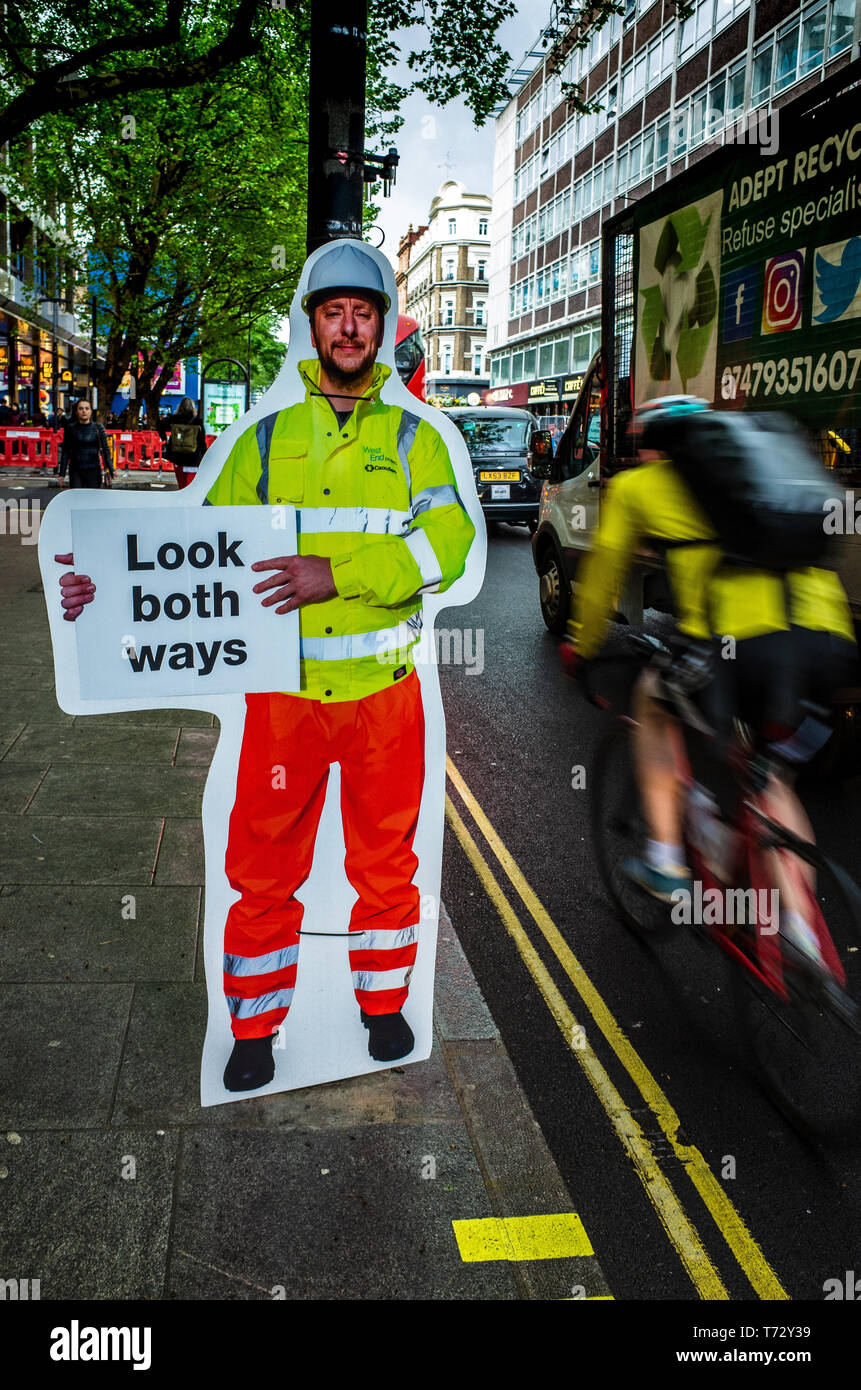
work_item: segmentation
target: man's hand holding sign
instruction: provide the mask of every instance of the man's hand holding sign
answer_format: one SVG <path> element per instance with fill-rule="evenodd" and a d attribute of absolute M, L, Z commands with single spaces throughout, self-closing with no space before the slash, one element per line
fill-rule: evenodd
<path fill-rule="evenodd" d="M 332 575 L 330 559 L 310 555 L 302 556 L 294 555 L 256 562 L 250 567 L 256 571 L 277 570 L 273 577 L 254 586 L 254 592 L 258 594 L 276 589 L 263 600 L 264 607 L 280 603 L 275 612 L 280 613 L 292 612 L 306 604 L 320 603 L 335 597 L 337 592 Z"/>

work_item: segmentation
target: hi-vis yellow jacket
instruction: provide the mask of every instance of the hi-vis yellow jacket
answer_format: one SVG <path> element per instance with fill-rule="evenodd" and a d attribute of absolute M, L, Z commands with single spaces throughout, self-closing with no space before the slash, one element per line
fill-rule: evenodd
<path fill-rule="evenodd" d="M 695 638 L 730 635 L 739 640 L 789 628 L 790 624 L 813 630 L 825 630 L 854 642 L 854 630 L 845 592 L 836 572 L 815 567 L 791 571 L 784 578 L 771 572 L 721 566 L 721 550 L 717 543 L 666 549 L 666 567 L 680 631 Z M 572 610 L 578 649 L 585 660 L 595 656 L 603 643 L 607 621 L 621 592 L 639 544 L 653 542 L 689 542 L 716 538 L 715 532 L 677 470 L 665 459 L 643 464 L 615 475 L 608 487 L 592 549 L 580 567 Z"/>
<path fill-rule="evenodd" d="M 377 363 L 367 398 L 359 400 L 343 428 L 320 388 L 320 363 L 315 358 L 298 364 L 306 389 L 305 401 L 263 418 L 238 439 L 205 501 L 213 505 L 285 504 L 297 507 L 298 554 L 330 557 L 337 597 L 300 608 L 301 695 L 328 703 L 358 699 L 391 686 L 409 673 L 413 664 L 411 649 L 421 636 L 421 594 L 446 590 L 461 574 L 476 530 L 457 493 L 453 469 L 443 440 L 427 421 L 405 409 L 380 402 L 379 391 L 392 369 Z M 272 557 L 278 554 L 277 530 L 273 529 Z"/>

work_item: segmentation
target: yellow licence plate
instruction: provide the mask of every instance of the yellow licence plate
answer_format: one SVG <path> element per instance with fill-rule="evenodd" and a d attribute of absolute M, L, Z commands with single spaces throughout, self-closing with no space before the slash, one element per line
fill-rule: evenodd
<path fill-rule="evenodd" d="M 486 482 L 517 482 L 520 478 L 519 472 L 515 471 L 482 471 L 479 476 L 481 481 Z"/>

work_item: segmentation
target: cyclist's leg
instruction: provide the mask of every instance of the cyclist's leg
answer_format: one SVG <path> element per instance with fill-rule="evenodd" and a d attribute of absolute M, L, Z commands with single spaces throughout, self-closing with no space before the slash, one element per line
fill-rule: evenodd
<path fill-rule="evenodd" d="M 655 896 L 671 900 L 674 891 L 689 880 L 683 846 L 682 823 L 682 785 L 679 775 L 675 722 L 671 714 L 658 700 L 659 678 L 656 671 L 647 668 L 641 674 L 633 691 L 632 712 L 635 722 L 633 730 L 633 762 L 648 836 L 642 858 L 636 857 L 626 860 L 623 866 L 629 877 Z"/>
<path fill-rule="evenodd" d="M 680 848 L 682 844 L 682 813 L 672 714 L 658 702 L 658 673 L 648 668 L 641 673 L 634 689 L 632 710 L 636 725 L 633 737 L 635 771 L 640 789 L 644 815 L 653 840 Z"/>

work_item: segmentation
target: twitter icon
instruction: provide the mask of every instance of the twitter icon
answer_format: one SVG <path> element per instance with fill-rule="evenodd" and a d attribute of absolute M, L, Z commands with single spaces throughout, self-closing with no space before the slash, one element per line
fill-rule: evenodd
<path fill-rule="evenodd" d="M 849 239 L 818 248 L 814 258 L 814 288 L 812 318 L 814 322 L 830 324 L 840 320 L 861 317 L 861 237 L 856 236 Z"/>

